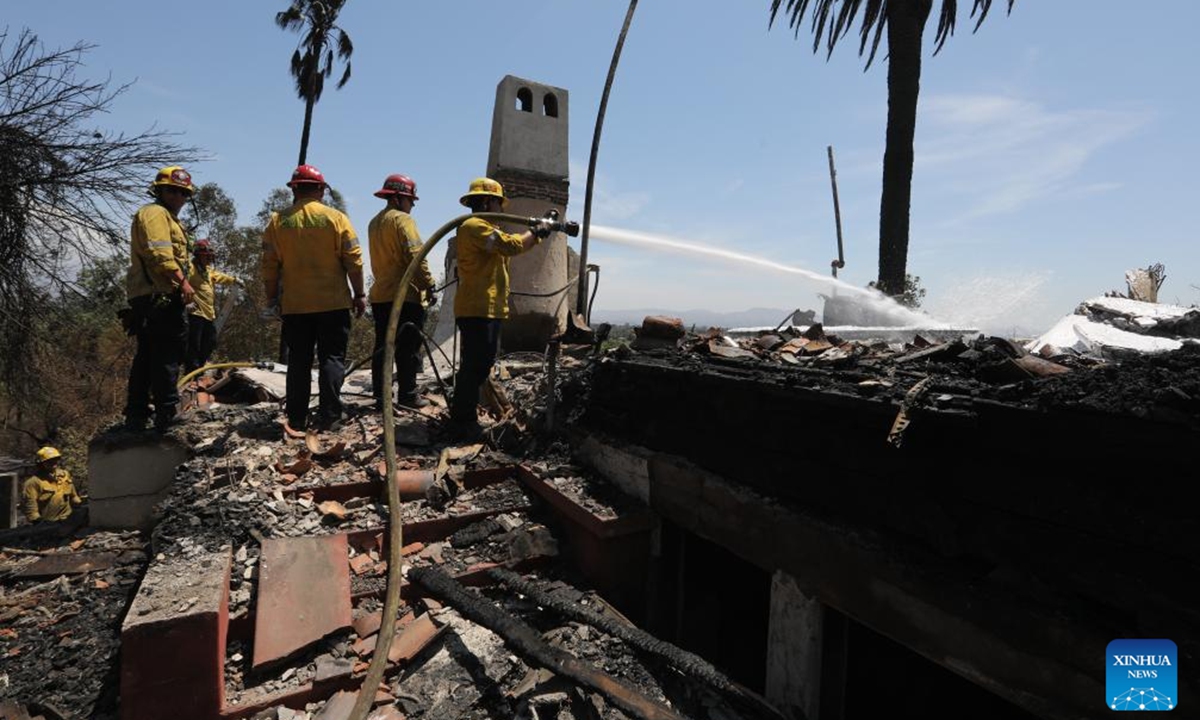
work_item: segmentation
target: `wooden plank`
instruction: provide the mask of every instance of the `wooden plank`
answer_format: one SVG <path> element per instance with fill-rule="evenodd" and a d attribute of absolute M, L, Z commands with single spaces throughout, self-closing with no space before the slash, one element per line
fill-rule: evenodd
<path fill-rule="evenodd" d="M 29 579 L 45 578 L 85 573 L 95 570 L 102 570 L 111 567 L 116 561 L 118 554 L 110 551 L 80 551 L 76 552 L 58 553 L 47 555 L 14 573 L 14 577 Z"/>

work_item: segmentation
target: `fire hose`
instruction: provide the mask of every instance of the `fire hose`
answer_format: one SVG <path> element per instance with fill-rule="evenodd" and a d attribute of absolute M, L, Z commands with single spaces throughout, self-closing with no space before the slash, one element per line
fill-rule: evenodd
<path fill-rule="evenodd" d="M 267 362 L 260 362 L 240 361 L 238 362 L 230 362 L 214 363 L 203 366 L 186 374 L 178 382 L 176 386 L 182 388 L 189 381 L 193 378 L 209 370 L 218 369 L 233 368 L 250 367 L 262 369 L 271 369 L 274 364 Z"/>
<path fill-rule="evenodd" d="M 388 389 L 383 395 L 382 409 L 389 518 L 387 584 L 379 634 L 366 675 L 348 720 L 365 720 L 373 704 L 375 692 L 382 680 L 386 667 L 388 651 L 394 638 L 400 598 L 403 538 L 400 493 L 396 478 L 397 464 L 394 397 L 391 390 L 395 372 L 395 344 L 404 296 L 419 266 L 433 248 L 444 236 L 470 218 L 518 223 L 534 229 L 548 223 L 551 230 L 574 236 L 580 231 L 577 222 L 559 222 L 557 211 L 551 210 L 544 219 L 501 213 L 475 213 L 458 216 L 440 227 L 422 246 L 410 263 L 397 286 L 387 327 L 382 387 Z"/>

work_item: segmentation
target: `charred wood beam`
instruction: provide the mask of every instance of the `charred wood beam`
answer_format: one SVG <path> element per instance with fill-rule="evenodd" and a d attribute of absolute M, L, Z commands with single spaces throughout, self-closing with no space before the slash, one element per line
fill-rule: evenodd
<path fill-rule="evenodd" d="M 746 706 L 740 709 L 750 711 L 753 717 L 782 719 L 782 714 L 763 699 L 730 679 L 701 657 L 660 639 L 638 628 L 543 590 L 537 583 L 529 581 L 509 570 L 495 568 L 489 571 L 491 577 L 505 586 L 534 600 L 538 605 L 551 610 L 564 617 L 585 623 L 621 640 L 636 649 L 659 658 L 678 671 L 730 695 Z"/>
<path fill-rule="evenodd" d="M 423 587 L 441 600 L 452 606 L 466 618 L 494 632 L 512 649 L 537 664 L 602 694 L 623 711 L 641 720 L 682 720 L 681 716 L 660 703 L 646 697 L 625 683 L 603 672 L 565 651 L 548 645 L 536 630 L 521 620 L 494 606 L 488 601 L 469 592 L 459 583 L 437 568 L 413 568 L 408 575 L 408 580 Z"/>

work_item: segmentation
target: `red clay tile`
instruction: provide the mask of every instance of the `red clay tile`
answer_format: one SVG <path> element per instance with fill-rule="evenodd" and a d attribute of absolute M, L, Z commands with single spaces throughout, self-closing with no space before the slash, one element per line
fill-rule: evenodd
<path fill-rule="evenodd" d="M 335 535 L 267 540 L 262 545 L 256 610 L 253 667 L 257 669 L 267 663 L 284 658 L 334 632 L 351 627 L 350 583 L 346 534 Z"/>
<path fill-rule="evenodd" d="M 437 636 L 441 629 L 432 620 L 428 614 L 424 614 L 402 629 L 394 639 L 388 653 L 388 660 L 393 663 L 406 662 L 414 657 L 431 641 Z"/>
<path fill-rule="evenodd" d="M 372 613 L 361 615 L 353 620 L 353 626 L 356 633 L 360 638 L 365 638 L 377 632 L 381 626 L 382 614 L 381 610 Z"/>
<path fill-rule="evenodd" d="M 323 709 L 316 715 L 314 720 L 347 720 L 349 717 L 357 696 L 357 692 L 344 691 L 340 691 L 329 699 Z"/>
<path fill-rule="evenodd" d="M 374 565 L 374 561 L 367 555 L 361 554 L 349 559 L 349 563 L 350 567 L 356 575 L 361 575 L 367 572 Z"/>
<path fill-rule="evenodd" d="M 369 636 L 358 640 L 351 646 L 351 650 L 358 656 L 363 657 L 370 655 L 374 650 L 376 646 L 378 638 L 378 634 L 373 634 Z"/>
<path fill-rule="evenodd" d="M 415 542 L 404 546 L 401 551 L 403 557 L 422 551 L 425 546 L 423 542 Z"/>

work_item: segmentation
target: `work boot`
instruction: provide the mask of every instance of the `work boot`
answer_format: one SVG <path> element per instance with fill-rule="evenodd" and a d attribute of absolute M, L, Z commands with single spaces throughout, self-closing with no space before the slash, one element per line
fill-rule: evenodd
<path fill-rule="evenodd" d="M 162 434 L 167 432 L 172 428 L 183 424 L 183 418 L 176 413 L 156 415 L 154 426 L 155 433 Z"/>
<path fill-rule="evenodd" d="M 316 424 L 318 430 L 335 432 L 341 429 L 344 417 L 341 413 L 319 413 Z"/>
<path fill-rule="evenodd" d="M 148 418 L 143 416 L 129 416 L 131 417 L 126 417 L 122 425 L 122 429 L 131 432 L 141 432 L 147 429 L 149 422 Z"/>
<path fill-rule="evenodd" d="M 420 395 L 416 393 L 399 395 L 396 400 L 397 404 L 410 408 L 417 409 L 428 407 L 431 403 Z"/>

